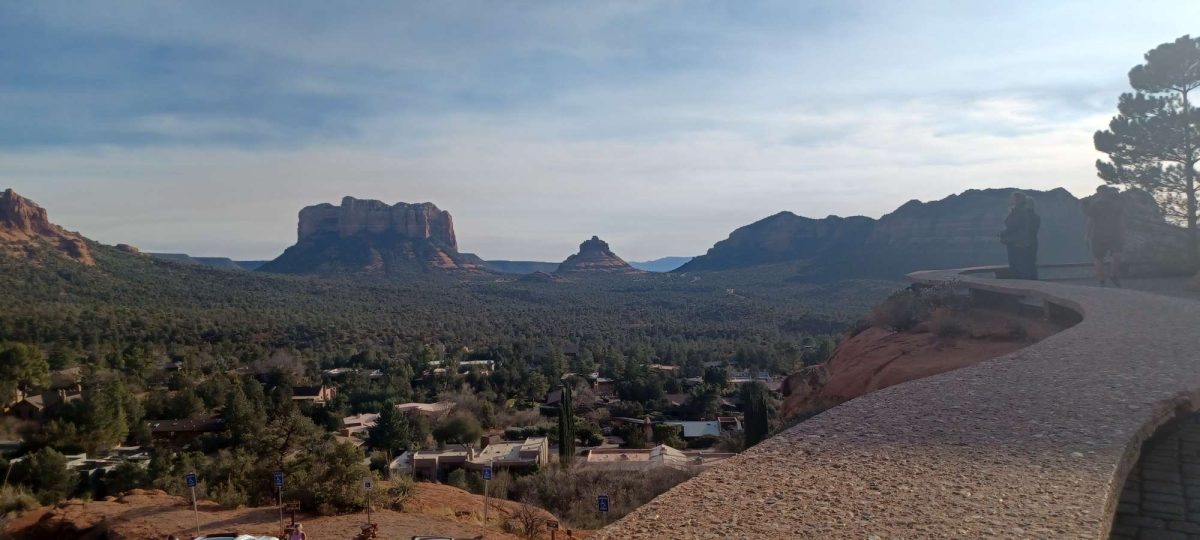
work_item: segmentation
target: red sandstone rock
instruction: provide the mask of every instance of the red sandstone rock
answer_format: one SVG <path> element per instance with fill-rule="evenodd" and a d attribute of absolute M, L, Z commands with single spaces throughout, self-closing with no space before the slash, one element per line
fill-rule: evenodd
<path fill-rule="evenodd" d="M 475 270 L 482 267 L 482 262 L 472 255 L 459 253 L 451 215 L 430 203 L 389 205 L 379 201 L 344 197 L 339 207 L 327 203 L 303 208 L 299 214 L 297 243 L 275 260 L 260 266 L 260 271 L 309 274 L 316 273 L 361 272 L 377 274 L 393 274 L 432 269 L 443 270 Z"/>
<path fill-rule="evenodd" d="M 610 250 L 609 245 L 594 235 L 590 240 L 583 242 L 580 246 L 579 252 L 567 258 L 558 268 L 555 272 L 562 273 L 587 272 L 618 273 L 641 273 Z"/>
<path fill-rule="evenodd" d="M 10 188 L 0 194 L 0 250 L 19 257 L 29 256 L 38 247 L 46 247 L 88 266 L 96 264 L 86 241 L 81 235 L 65 230 L 49 221 L 47 211 L 32 201 L 17 194 Z"/>
<path fill-rule="evenodd" d="M 872 327 L 844 341 L 826 363 L 806 368 L 789 376 L 782 387 L 785 398 L 782 410 L 783 417 L 819 411 L 866 394 L 891 386 L 964 367 L 1020 349 L 1056 331 L 1050 322 L 1023 318 L 1018 321 L 1024 332 L 1013 332 L 1014 316 L 985 311 L 971 311 L 961 314 L 960 322 L 969 331 L 968 335 L 954 338 L 943 338 L 930 331 L 928 322 L 909 332 L 897 332 L 877 327 Z"/>

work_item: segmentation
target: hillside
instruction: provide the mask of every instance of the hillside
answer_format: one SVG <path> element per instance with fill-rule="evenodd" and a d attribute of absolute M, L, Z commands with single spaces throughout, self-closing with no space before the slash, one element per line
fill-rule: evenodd
<path fill-rule="evenodd" d="M 45 507 L 31 511 L 9 522 L 4 530 L 16 540 L 59 540 L 69 538 L 103 537 L 109 540 L 142 540 L 146 538 L 164 538 L 170 534 L 186 537 L 194 536 L 195 519 L 189 500 L 159 491 L 136 490 L 125 495 L 85 504 L 77 500 L 69 501 L 55 508 Z M 419 535 L 429 536 L 472 537 L 479 535 L 483 519 L 483 498 L 447 485 L 419 483 L 414 494 L 398 505 L 399 511 L 387 509 L 388 501 L 377 501 L 378 507 L 372 513 L 372 522 L 378 524 L 380 538 L 408 538 Z M 227 509 L 208 501 L 200 501 L 201 532 L 235 531 L 247 534 L 280 536 L 278 507 Z M 336 516 L 297 515 L 297 521 L 302 523 L 309 538 L 351 539 L 366 521 L 364 513 Z M 515 521 L 520 505 L 509 501 L 492 499 L 489 506 L 488 539 L 515 540 L 519 537 L 504 532 L 506 522 Z M 549 513 L 535 508 L 539 520 L 554 519 Z M 587 531 L 573 531 L 577 538 L 587 538 Z"/>
<path fill-rule="evenodd" d="M 1008 209 L 1008 200 L 1014 189 L 970 190 L 932 202 L 911 201 L 877 220 L 865 217 L 810 219 L 786 211 L 738 229 L 704 254 L 679 268 L 677 272 L 728 270 L 777 263 L 799 264 L 798 276 L 805 279 L 828 280 L 858 277 L 897 279 L 914 270 L 1004 264 L 1007 259 L 1004 247 L 998 240 Z M 1043 264 L 1077 263 L 1091 260 L 1084 239 L 1084 220 L 1081 201 L 1062 188 L 1048 191 L 1027 190 L 1042 217 L 1040 259 Z M 1139 191 L 1123 192 L 1130 217 L 1131 244 L 1127 259 L 1164 272 L 1177 267 L 1179 228 L 1168 225 L 1146 194 Z"/>

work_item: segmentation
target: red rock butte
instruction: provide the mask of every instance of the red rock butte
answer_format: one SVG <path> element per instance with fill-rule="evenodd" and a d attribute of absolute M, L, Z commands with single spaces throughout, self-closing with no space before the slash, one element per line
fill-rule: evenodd
<path fill-rule="evenodd" d="M 640 273 L 641 271 L 633 267 L 616 254 L 612 252 L 608 244 L 594 235 L 592 238 L 580 244 L 579 252 L 567 258 L 557 269 L 557 273 L 580 273 L 585 272 L 608 273 Z"/>
<path fill-rule="evenodd" d="M 10 188 L 0 194 L 0 249 L 14 256 L 25 258 L 34 257 L 39 248 L 46 248 L 53 253 L 60 254 L 88 266 L 96 264 L 86 240 L 80 235 L 66 230 L 50 222 L 46 210 L 32 201 L 21 196 Z"/>

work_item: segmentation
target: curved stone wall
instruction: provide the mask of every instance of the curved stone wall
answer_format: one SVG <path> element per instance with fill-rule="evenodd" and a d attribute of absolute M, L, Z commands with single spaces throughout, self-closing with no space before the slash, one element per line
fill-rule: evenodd
<path fill-rule="evenodd" d="M 1092 538 L 1107 539 L 1124 479 L 1138 459 L 1142 445 L 1163 423 L 1200 407 L 1200 302 L 1117 289 L 1084 287 L 1056 283 L 989 279 L 979 272 L 941 271 L 913 274 L 911 280 L 928 284 L 953 281 L 977 294 L 1005 295 L 1083 317 L 1077 325 L 1017 352 L 962 369 L 891 387 L 837 406 L 676 487 L 601 532 L 600 538 Z"/>

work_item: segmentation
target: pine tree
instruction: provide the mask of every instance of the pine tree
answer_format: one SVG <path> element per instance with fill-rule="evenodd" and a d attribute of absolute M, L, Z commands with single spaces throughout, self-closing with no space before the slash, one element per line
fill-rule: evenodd
<path fill-rule="evenodd" d="M 559 406 L 559 416 L 558 433 L 560 462 L 566 465 L 570 464 L 575 454 L 575 422 L 572 399 L 572 391 L 569 385 L 563 383 L 561 400 Z"/>
<path fill-rule="evenodd" d="M 765 385 L 757 381 L 742 386 L 742 400 L 745 413 L 744 428 L 744 443 L 746 448 L 750 448 L 766 438 L 770 429 L 770 421 L 773 414 L 773 409 Z"/>
<path fill-rule="evenodd" d="M 1145 54 L 1145 63 L 1133 67 L 1129 73 L 1129 81 L 1135 92 L 1121 94 L 1118 106 L 1119 114 L 1112 119 L 1107 130 L 1096 132 L 1094 138 L 1095 148 L 1109 155 L 1109 161 L 1097 160 L 1098 175 L 1108 183 L 1137 186 L 1153 194 L 1167 215 L 1186 224 L 1191 235 L 1190 249 L 1188 255 L 1194 267 L 1200 259 L 1197 246 L 1198 207 L 1197 203 L 1196 166 L 1200 158 L 1200 117 L 1191 102 L 1190 92 L 1200 87 L 1200 38 L 1193 39 L 1186 35 L 1170 43 L 1164 43 Z"/>

